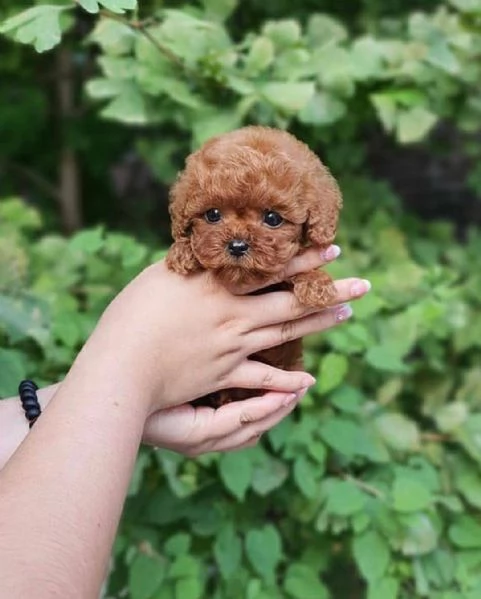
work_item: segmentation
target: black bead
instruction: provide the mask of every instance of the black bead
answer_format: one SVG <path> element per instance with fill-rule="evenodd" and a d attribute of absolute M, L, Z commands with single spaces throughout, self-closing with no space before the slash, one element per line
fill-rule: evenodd
<path fill-rule="evenodd" d="M 19 385 L 19 393 L 22 406 L 26 418 L 29 422 L 30 429 L 41 414 L 41 407 L 38 400 L 37 393 L 38 387 L 32 380 L 24 380 Z"/>
<path fill-rule="evenodd" d="M 27 409 L 25 413 L 26 416 L 28 420 L 30 420 L 34 418 L 36 418 L 40 415 L 41 411 L 40 407 L 30 407 L 32 408 Z"/>
<path fill-rule="evenodd" d="M 30 408 L 37 407 L 40 405 L 37 399 L 38 398 L 33 397 L 35 398 L 30 398 L 22 399 L 22 405 L 25 411 L 26 410 Z"/>
<path fill-rule="evenodd" d="M 27 380 L 20 382 L 19 389 L 19 393 L 22 394 L 29 391 L 31 392 L 35 392 L 38 390 L 38 386 L 32 381 Z"/>

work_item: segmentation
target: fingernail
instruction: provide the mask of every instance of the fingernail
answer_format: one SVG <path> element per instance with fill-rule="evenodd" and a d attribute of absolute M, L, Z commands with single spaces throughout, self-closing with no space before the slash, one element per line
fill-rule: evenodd
<path fill-rule="evenodd" d="M 339 246 L 335 245 L 331 245 L 331 246 L 321 253 L 321 255 L 322 259 L 326 261 L 326 262 L 331 261 L 337 258 L 341 253 L 341 249 Z"/>
<path fill-rule="evenodd" d="M 353 312 L 353 311 L 352 307 L 348 304 L 343 304 L 345 305 L 342 305 L 337 308 L 335 318 L 336 316 L 336 321 L 340 322 L 344 321 L 348 319 L 352 316 Z"/>
<path fill-rule="evenodd" d="M 351 290 L 351 294 L 354 296 L 360 296 L 368 292 L 371 288 L 371 283 L 367 280 L 363 279 L 359 279 L 361 280 L 358 280 L 352 285 Z"/>
<path fill-rule="evenodd" d="M 290 406 L 297 398 L 297 394 L 293 393 L 286 396 L 283 402 L 283 406 L 286 407 Z"/>
<path fill-rule="evenodd" d="M 306 388 L 310 387 L 316 383 L 316 379 L 312 376 L 311 375 L 307 375 L 301 380 L 302 388 L 306 387 Z"/>
<path fill-rule="evenodd" d="M 305 387 L 296 393 L 296 400 L 301 400 L 306 394 L 308 390 L 308 387 Z"/>

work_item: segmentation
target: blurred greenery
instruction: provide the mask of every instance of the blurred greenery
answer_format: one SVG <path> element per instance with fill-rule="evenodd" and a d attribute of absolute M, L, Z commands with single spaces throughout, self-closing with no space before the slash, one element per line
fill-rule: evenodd
<path fill-rule="evenodd" d="M 339 179 L 345 200 L 338 240 L 344 254 L 329 270 L 337 277 L 359 274 L 373 281 L 373 292 L 357 305 L 352 323 L 306 341 L 306 364 L 319 381 L 299 409 L 250 451 L 188 459 L 169 452 L 140 451 L 116 545 L 105 597 L 144 599 L 413 599 L 478 599 L 481 593 L 481 277 L 477 263 L 481 250 L 480 86 L 481 82 L 481 0 L 360 0 L 342 4 L 333 0 L 259 0 L 145 1 L 138 8 L 134 0 L 62 0 L 48 4 L 10 1 L 1 7 L 0 128 L 0 395 L 10 395 L 24 375 L 48 384 L 61 378 L 110 298 L 146 265 L 162 256 L 170 241 L 166 205 L 168 188 L 189 152 L 212 135 L 249 123 L 262 123 L 290 129 L 317 151 Z"/>

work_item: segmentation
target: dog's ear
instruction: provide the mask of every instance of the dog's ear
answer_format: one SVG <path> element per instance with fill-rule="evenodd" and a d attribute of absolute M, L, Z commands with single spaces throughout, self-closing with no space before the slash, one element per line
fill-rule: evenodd
<path fill-rule="evenodd" d="M 332 244 L 335 238 L 340 209 L 342 208 L 342 196 L 338 184 L 327 168 L 320 162 L 316 174 L 311 180 L 305 192 L 305 196 L 308 203 L 308 213 L 307 220 L 304 225 L 304 241 L 309 244 L 319 247 L 326 247 Z"/>
<path fill-rule="evenodd" d="M 200 270 L 200 264 L 195 257 L 191 247 L 190 239 L 187 237 L 183 237 L 174 242 L 174 243 L 169 250 L 166 258 L 167 266 L 172 270 L 180 274 L 188 274 Z"/>
<path fill-rule="evenodd" d="M 193 252 L 190 239 L 192 224 L 191 219 L 188 215 L 187 210 L 187 204 L 189 193 L 186 178 L 181 174 L 170 190 L 170 195 L 169 212 L 171 217 L 172 227 L 172 234 L 174 242 L 169 251 L 166 258 L 167 266 L 172 270 L 181 274 L 187 274 L 201 269 L 200 263 L 197 260 Z"/>

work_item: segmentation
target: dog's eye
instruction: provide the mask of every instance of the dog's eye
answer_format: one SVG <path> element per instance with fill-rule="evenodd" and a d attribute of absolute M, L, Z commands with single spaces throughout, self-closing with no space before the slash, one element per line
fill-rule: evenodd
<path fill-rule="evenodd" d="M 207 210 L 204 215 L 205 219 L 208 223 L 216 223 L 220 221 L 222 217 L 221 211 L 215 208 L 211 209 Z"/>
<path fill-rule="evenodd" d="M 284 220 L 280 214 L 274 211 L 269 210 L 264 212 L 263 218 L 263 222 L 267 225 L 272 228 L 276 228 L 280 226 L 283 222 L 283 220 Z"/>

